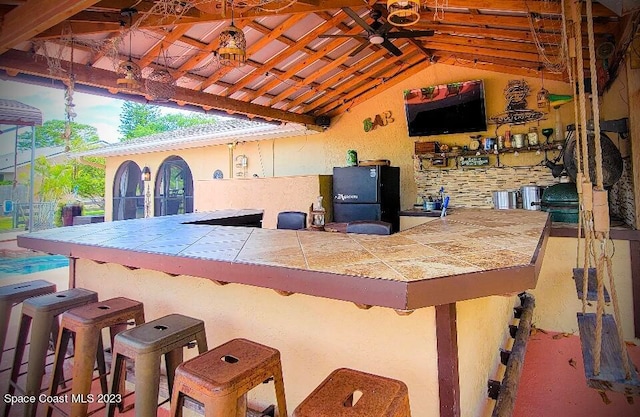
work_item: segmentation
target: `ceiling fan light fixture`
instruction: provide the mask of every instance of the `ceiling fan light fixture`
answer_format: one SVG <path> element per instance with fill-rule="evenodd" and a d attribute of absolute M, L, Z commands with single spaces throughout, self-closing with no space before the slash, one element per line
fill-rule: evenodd
<path fill-rule="evenodd" d="M 384 37 L 378 34 L 374 34 L 369 37 L 369 41 L 371 44 L 378 45 L 382 44 L 384 41 L 385 40 Z"/>
<path fill-rule="evenodd" d="M 416 23 L 420 20 L 420 0 L 387 0 L 387 9 L 389 13 L 387 20 L 391 25 L 403 27 L 412 25 Z"/>

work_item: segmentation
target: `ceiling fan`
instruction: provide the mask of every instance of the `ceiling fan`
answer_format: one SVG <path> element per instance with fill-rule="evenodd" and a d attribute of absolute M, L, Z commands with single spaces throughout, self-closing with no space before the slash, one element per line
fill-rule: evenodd
<path fill-rule="evenodd" d="M 365 38 L 369 40 L 370 44 L 380 45 L 396 56 L 402 55 L 402 51 L 393 44 L 389 39 L 410 38 L 415 38 L 433 36 L 434 30 L 408 31 L 390 31 L 394 26 L 387 22 L 383 23 L 378 20 L 382 17 L 381 11 L 377 9 L 371 10 L 370 17 L 374 20 L 370 25 L 361 18 L 358 14 L 348 7 L 345 7 L 341 9 L 358 24 L 366 30 L 366 33 L 354 35 L 341 34 L 333 35 L 319 35 L 320 38 L 335 38 L 339 37 L 360 38 Z M 369 45 L 365 43 L 363 43 L 348 55 L 353 57 Z"/>

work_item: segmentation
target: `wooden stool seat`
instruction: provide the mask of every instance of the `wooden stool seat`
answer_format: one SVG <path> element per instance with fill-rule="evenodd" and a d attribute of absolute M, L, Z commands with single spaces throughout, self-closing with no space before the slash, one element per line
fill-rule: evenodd
<path fill-rule="evenodd" d="M 21 320 L 9 385 L 8 394 L 13 395 L 17 386 L 17 382 L 29 332 L 31 333 L 26 382 L 21 394 L 38 397 L 45 372 L 45 365 L 47 353 L 49 346 L 49 336 L 53 333 L 57 339 L 59 329 L 58 316 L 67 310 L 98 301 L 98 296 L 95 292 L 80 288 L 74 288 L 68 290 L 39 296 L 26 299 L 23 303 Z M 31 417 L 35 416 L 38 402 L 25 404 L 25 417 Z M 9 416 L 10 404 L 6 403 L 3 417 Z"/>
<path fill-rule="evenodd" d="M 144 310 L 141 302 L 119 297 L 75 308 L 64 312 L 61 317 L 61 327 L 57 341 L 56 352 L 54 362 L 54 370 L 49 388 L 49 396 L 55 396 L 61 383 L 64 358 L 71 337 L 75 335 L 74 359 L 71 398 L 85 398 L 90 393 L 94 367 L 94 362 L 97 358 L 102 390 L 104 394 L 108 393 L 102 336 L 102 329 L 110 327 L 112 344 L 116 333 L 126 327 L 128 321 L 133 320 L 137 326 L 144 323 Z M 71 401 L 71 415 L 75 417 L 87 416 L 88 403 L 80 401 Z M 47 411 L 47 417 L 51 416 L 53 409 L 50 405 Z"/>
<path fill-rule="evenodd" d="M 410 417 L 410 410 L 407 386 L 401 381 L 345 368 L 334 370 L 294 411 L 293 417 Z"/>
<path fill-rule="evenodd" d="M 233 417 L 246 416 L 246 394 L 253 388 L 273 377 L 275 386 L 278 416 L 283 417 L 287 416 L 283 378 L 279 351 L 275 349 L 244 339 L 235 339 L 183 363 L 177 368 L 171 405 L 171 416 L 176 417 L 181 415 L 185 395 L 203 403 L 206 417 Z"/>
<path fill-rule="evenodd" d="M 158 401 L 161 358 L 164 354 L 167 373 L 169 393 L 171 397 L 176 367 L 183 361 L 183 347 L 195 340 L 200 353 L 207 351 L 207 346 L 204 321 L 178 314 L 172 314 L 149 322 L 117 334 L 114 341 L 113 352 L 111 394 L 117 396 L 120 390 L 126 358 L 134 359 L 135 387 L 135 417 L 155 417 L 157 413 Z M 114 417 L 116 403 L 108 403 L 107 408 L 107 417 Z"/>
<path fill-rule="evenodd" d="M 28 282 L 18 283 L 0 287 L 0 360 L 1 362 L 7 333 L 9 325 L 11 314 L 13 307 L 31 297 L 52 293 L 56 291 L 56 285 L 50 282 L 43 280 L 34 280 Z"/>

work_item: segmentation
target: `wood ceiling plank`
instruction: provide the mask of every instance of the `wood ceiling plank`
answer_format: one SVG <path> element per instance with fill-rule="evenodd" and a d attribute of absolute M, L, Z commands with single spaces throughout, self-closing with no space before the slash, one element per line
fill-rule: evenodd
<path fill-rule="evenodd" d="M 345 18 L 344 13 L 340 12 L 311 31 L 298 40 L 297 44 L 287 48 L 278 53 L 271 59 L 263 64 L 260 69 L 238 81 L 234 87 L 226 91 L 224 95 L 229 96 L 242 88 L 259 76 L 265 74 L 274 69 L 277 65 L 297 52 L 305 48 L 309 42 L 316 39 L 318 35 L 325 32 Z"/>
<path fill-rule="evenodd" d="M 385 59 L 383 63 L 375 67 L 368 68 L 369 74 L 366 78 L 362 78 L 351 82 L 346 82 L 334 90 L 334 93 L 346 93 L 341 97 L 342 101 L 332 100 L 326 97 L 322 97 L 315 101 L 304 107 L 303 113 L 325 114 L 330 109 L 354 98 L 358 93 L 356 92 L 361 85 L 370 85 L 379 81 L 379 77 L 397 72 L 399 67 L 405 65 L 411 65 L 415 64 L 416 60 L 423 60 L 429 63 L 418 53 L 414 50 L 399 57 L 395 56 L 389 59 Z M 330 104 L 324 105 L 327 101 Z"/>
<path fill-rule="evenodd" d="M 459 24 L 470 26 L 478 26 L 492 28 L 512 29 L 529 30 L 530 26 L 528 17 L 520 16 L 510 16 L 491 14 L 472 15 L 471 13 L 457 12 L 446 12 L 443 20 L 439 23 L 444 25 Z M 604 21 L 596 20 L 594 23 L 594 32 L 599 33 L 612 33 L 618 28 L 618 21 Z M 420 22 L 433 22 L 433 15 L 429 13 L 421 13 L 421 17 Z"/>
<path fill-rule="evenodd" d="M 475 0 L 470 4 L 469 0 L 448 0 L 448 7 L 455 8 L 469 8 L 471 6 L 482 13 L 483 10 L 516 11 L 527 11 L 539 13 L 556 14 L 560 14 L 561 10 L 561 6 L 559 2 L 553 2 L 546 0 Z M 612 16 L 615 14 L 598 3 L 594 3 L 594 16 Z"/>
<path fill-rule="evenodd" d="M 499 50 L 474 46 L 458 45 L 449 43 L 435 42 L 428 42 L 425 46 L 431 49 L 448 51 L 452 53 L 464 53 L 503 58 L 525 61 L 536 62 L 540 62 L 539 55 L 535 52 L 523 52 Z"/>
<path fill-rule="evenodd" d="M 247 48 L 247 56 L 251 56 L 262 49 L 273 40 L 279 37 L 305 17 L 305 14 L 296 14 L 298 15 L 293 15 L 287 19 L 264 36 Z M 232 67 L 223 67 L 208 78 L 204 83 L 199 86 L 199 90 L 204 90 L 215 83 L 233 69 Z"/>
<path fill-rule="evenodd" d="M 334 89 L 342 82 L 342 81 L 356 73 L 358 77 L 364 77 L 368 75 L 359 73 L 360 70 L 365 67 L 380 59 L 386 55 L 386 51 L 379 50 L 372 53 L 366 57 L 349 66 L 349 69 L 345 71 L 341 71 L 323 82 L 317 87 L 299 96 L 284 107 L 285 110 L 289 110 L 303 103 L 321 91 L 325 92 L 321 98 L 324 99 L 328 97 L 332 98 L 337 96 L 341 93 Z"/>
<path fill-rule="evenodd" d="M 538 53 L 537 47 L 534 43 L 506 40 L 483 39 L 469 36 L 460 36 L 445 34 L 436 34 L 432 37 L 423 39 L 423 45 L 427 46 L 433 43 L 438 44 L 463 45 L 474 47 L 478 47 L 495 49 L 507 51 L 515 51 L 531 53 Z M 558 46 L 553 46 L 545 45 L 545 52 L 552 55 L 559 53 Z"/>
<path fill-rule="evenodd" d="M 98 0 L 43 0 L 37 1 L 31 0 L 9 11 L 4 17 L 2 27 L 0 34 L 0 53 L 3 53 L 21 42 L 28 40 L 45 30 L 63 21 L 69 17 L 96 3 Z"/>
<path fill-rule="evenodd" d="M 315 126 L 315 117 L 308 115 L 298 114 L 254 104 L 192 90 L 178 86 L 171 101 L 182 102 L 203 107 L 207 107 L 229 112 L 257 116 L 267 119 L 298 123 Z M 35 61 L 29 53 L 15 50 L 10 50 L 0 56 L 0 68 L 10 71 L 15 71 L 47 78 L 53 78 L 49 72 L 45 60 Z M 116 82 L 117 74 L 113 72 L 85 66 L 76 66 L 74 72 L 77 83 L 89 85 L 109 90 L 116 88 Z"/>
<path fill-rule="evenodd" d="M 418 60 L 409 68 L 394 76 L 383 83 L 377 81 L 365 84 L 353 92 L 358 95 L 353 98 L 348 100 L 348 103 L 340 105 L 327 113 L 328 117 L 333 117 L 343 113 L 350 108 L 366 101 L 378 94 L 417 74 L 430 65 L 429 61 L 424 60 L 420 54 L 418 54 L 413 58 Z M 393 74 L 392 70 L 384 73 L 388 75 Z"/>

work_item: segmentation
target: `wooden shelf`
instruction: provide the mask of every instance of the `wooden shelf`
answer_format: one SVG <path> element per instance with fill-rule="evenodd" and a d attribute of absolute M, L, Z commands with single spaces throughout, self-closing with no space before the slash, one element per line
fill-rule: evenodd
<path fill-rule="evenodd" d="M 448 158 L 454 158 L 462 156 L 487 156 L 496 155 L 495 150 L 460 150 L 455 152 L 440 152 L 415 154 L 415 156 L 421 159 Z M 536 146 L 529 146 L 521 148 L 507 148 L 499 149 L 497 155 L 519 152 L 556 151 L 560 150 L 564 143 L 559 142 L 557 143 L 547 144 Z"/>

